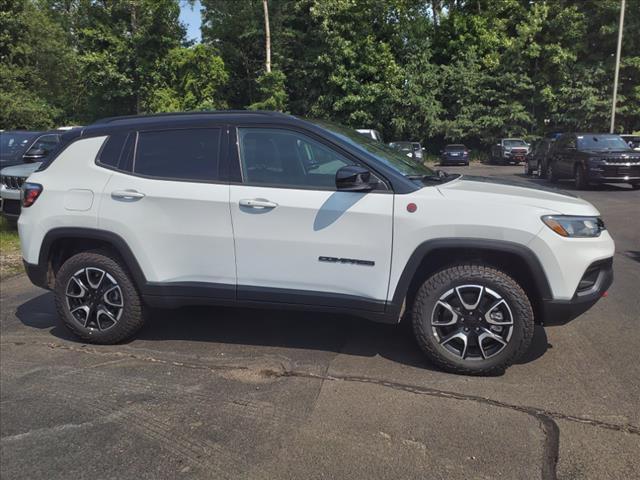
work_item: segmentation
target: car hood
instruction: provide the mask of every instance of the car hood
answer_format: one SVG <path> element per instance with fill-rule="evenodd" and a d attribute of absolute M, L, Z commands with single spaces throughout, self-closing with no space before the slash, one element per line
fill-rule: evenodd
<path fill-rule="evenodd" d="M 496 178 L 463 175 L 455 180 L 438 186 L 439 191 L 445 197 L 473 202 L 481 201 L 480 195 L 488 204 L 517 204 L 547 210 L 551 213 L 592 216 L 600 214 L 593 205 L 582 199 L 561 190 L 537 186 L 533 186 L 529 183 Z"/>
<path fill-rule="evenodd" d="M 36 162 L 34 163 L 20 164 L 4 168 L 0 170 L 0 174 L 6 176 L 27 177 L 41 166 L 41 162 Z"/>

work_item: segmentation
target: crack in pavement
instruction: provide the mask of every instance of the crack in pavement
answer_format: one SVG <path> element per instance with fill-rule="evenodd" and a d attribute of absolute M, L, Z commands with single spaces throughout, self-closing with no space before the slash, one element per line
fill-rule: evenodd
<path fill-rule="evenodd" d="M 555 420 L 567 421 L 613 431 L 627 433 L 640 436 L 640 428 L 630 424 L 618 424 L 552 411 L 537 407 L 518 405 L 480 396 L 460 393 L 362 376 L 318 374 L 299 370 L 289 370 L 282 363 L 279 370 L 265 369 L 257 372 L 267 378 L 280 378 L 293 377 L 314 379 L 322 382 L 329 381 L 340 381 L 371 384 L 419 395 L 479 403 L 483 405 L 512 410 L 529 415 L 537 420 L 544 435 L 543 458 L 541 473 L 543 480 L 553 480 L 557 478 L 556 471 L 559 454 L 559 428 Z M 236 370 L 250 371 L 251 367 L 228 365 L 206 365 L 161 359 L 147 355 L 116 351 L 102 351 L 85 346 L 78 347 L 47 342 L 14 342 L 1 342 L 0 345 L 11 345 L 20 346 L 28 343 L 32 345 L 42 345 L 52 349 L 104 356 L 126 358 L 153 363 L 213 372 Z"/>

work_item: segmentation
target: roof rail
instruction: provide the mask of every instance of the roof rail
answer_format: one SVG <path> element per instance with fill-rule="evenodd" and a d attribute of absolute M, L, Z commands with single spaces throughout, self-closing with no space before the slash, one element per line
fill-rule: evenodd
<path fill-rule="evenodd" d="M 169 112 L 152 114 L 132 115 L 106 117 L 96 121 L 91 125 L 95 125 L 111 123 L 117 121 L 122 121 L 147 118 L 157 118 L 177 116 L 201 115 L 240 114 L 258 114 L 276 116 L 287 116 L 289 115 L 277 111 L 259 110 L 205 110 L 201 111 Z"/>

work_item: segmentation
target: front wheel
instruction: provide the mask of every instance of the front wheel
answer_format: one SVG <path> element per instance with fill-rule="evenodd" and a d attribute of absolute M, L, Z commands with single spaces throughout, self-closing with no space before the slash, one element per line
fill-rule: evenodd
<path fill-rule="evenodd" d="M 531 168 L 529 161 L 525 161 L 524 167 L 524 171 L 525 175 L 530 176 L 533 174 L 533 170 Z"/>
<path fill-rule="evenodd" d="M 419 345 L 431 361 L 443 369 L 454 373 L 483 375 L 501 372 L 527 351 L 532 341 L 534 326 L 533 312 L 529 299 L 521 287 L 506 273 L 488 266 L 471 264 L 450 267 L 438 272 L 426 280 L 417 293 L 411 312 L 414 333 Z"/>
<path fill-rule="evenodd" d="M 575 169 L 575 188 L 579 190 L 583 190 L 587 189 L 589 185 L 588 182 L 584 166 L 578 164 Z"/>
<path fill-rule="evenodd" d="M 556 174 L 554 162 L 550 161 L 547 165 L 546 170 L 546 178 L 551 182 L 557 182 L 558 180 L 557 174 Z"/>
<path fill-rule="evenodd" d="M 55 300 L 57 310 L 66 327 L 83 340 L 91 343 L 102 344 L 116 344 L 131 337 L 142 327 L 144 320 L 142 303 L 136 288 L 127 271 L 116 256 L 104 251 L 90 251 L 77 254 L 66 260 L 56 275 Z"/>

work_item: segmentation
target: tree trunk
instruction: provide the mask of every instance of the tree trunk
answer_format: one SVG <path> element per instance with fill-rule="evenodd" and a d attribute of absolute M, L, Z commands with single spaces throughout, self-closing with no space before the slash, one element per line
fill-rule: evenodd
<path fill-rule="evenodd" d="M 266 57 L 265 68 L 267 73 L 271 73 L 271 42 L 269 21 L 268 4 L 268 0 L 263 0 L 264 15 L 265 29 L 265 43 Z"/>

